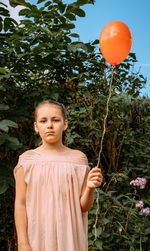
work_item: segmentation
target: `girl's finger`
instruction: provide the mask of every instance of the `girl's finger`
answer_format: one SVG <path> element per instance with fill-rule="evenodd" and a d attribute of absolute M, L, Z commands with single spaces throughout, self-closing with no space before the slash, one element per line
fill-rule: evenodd
<path fill-rule="evenodd" d="M 97 168 L 94 168 L 89 171 L 91 172 L 101 172 L 101 169 Z"/>
<path fill-rule="evenodd" d="M 104 178 L 101 176 L 92 176 L 87 178 L 89 179 L 87 180 L 102 180 Z"/>
<path fill-rule="evenodd" d="M 93 182 L 95 186 L 100 186 L 102 184 L 100 182 L 94 181 Z"/>
<path fill-rule="evenodd" d="M 91 173 L 90 172 L 89 177 L 102 177 L 102 174 L 100 173 Z"/>
<path fill-rule="evenodd" d="M 101 182 L 103 180 L 100 178 L 94 178 L 89 181 L 94 181 Z"/>
<path fill-rule="evenodd" d="M 94 169 L 101 170 L 101 168 L 100 168 L 96 166 L 97 167 L 92 168 L 93 171 L 93 169 L 96 170 Z"/>

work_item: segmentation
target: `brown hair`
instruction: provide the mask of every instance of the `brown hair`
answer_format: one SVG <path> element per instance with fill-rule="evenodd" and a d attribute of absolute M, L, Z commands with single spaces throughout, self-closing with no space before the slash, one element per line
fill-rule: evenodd
<path fill-rule="evenodd" d="M 62 116 L 64 121 L 67 120 L 67 114 L 65 106 L 63 104 L 53 100 L 45 100 L 41 102 L 36 106 L 34 115 L 35 119 L 36 122 L 37 118 L 37 112 L 39 107 L 46 104 L 54 105 L 58 106 L 61 110 Z M 66 144 L 66 131 L 63 131 L 62 138 L 63 145 L 64 144 Z"/>

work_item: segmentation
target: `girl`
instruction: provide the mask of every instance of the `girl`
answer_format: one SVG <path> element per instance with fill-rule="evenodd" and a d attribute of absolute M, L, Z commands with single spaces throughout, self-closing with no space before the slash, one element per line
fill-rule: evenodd
<path fill-rule="evenodd" d="M 99 187 L 102 182 L 102 175 L 100 169 L 96 167 L 89 171 L 87 159 L 85 155 L 80 151 L 71 149 L 67 147 L 63 144 L 64 135 L 68 125 L 65 108 L 62 104 L 54 101 L 44 101 L 38 105 L 35 111 L 35 119 L 34 126 L 35 130 L 40 136 L 43 144 L 33 150 L 29 150 L 20 155 L 18 163 L 14 170 L 14 174 L 16 182 L 15 213 L 15 219 L 18 241 L 18 251 L 88 251 L 87 230 L 87 226 L 88 212 L 92 206 L 94 201 L 94 188 Z"/>

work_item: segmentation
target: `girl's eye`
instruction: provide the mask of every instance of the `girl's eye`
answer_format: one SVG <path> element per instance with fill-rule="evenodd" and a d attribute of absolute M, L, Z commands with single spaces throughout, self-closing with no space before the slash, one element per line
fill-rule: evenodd
<path fill-rule="evenodd" d="M 58 119 L 54 119 L 54 122 L 58 122 L 59 120 Z"/>
<path fill-rule="evenodd" d="M 39 122 L 43 123 L 47 121 L 46 120 L 42 120 Z"/>

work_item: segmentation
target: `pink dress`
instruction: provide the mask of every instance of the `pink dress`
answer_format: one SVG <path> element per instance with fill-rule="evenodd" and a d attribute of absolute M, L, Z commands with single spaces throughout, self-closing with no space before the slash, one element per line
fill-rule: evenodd
<path fill-rule="evenodd" d="M 86 156 L 82 154 L 77 155 L 75 150 L 69 155 L 61 155 L 59 156 L 47 155 L 35 150 L 30 150 L 21 155 L 20 155 L 18 163 L 14 170 L 14 176 L 15 176 L 17 169 L 22 166 L 24 171 L 25 181 L 27 185 L 26 200 L 26 206 L 28 221 L 28 237 L 30 245 L 33 251 L 88 251 L 88 240 L 87 236 L 88 230 L 88 212 L 82 212 L 80 202 L 80 198 L 82 190 L 86 185 L 87 176 L 89 169 Z"/>

